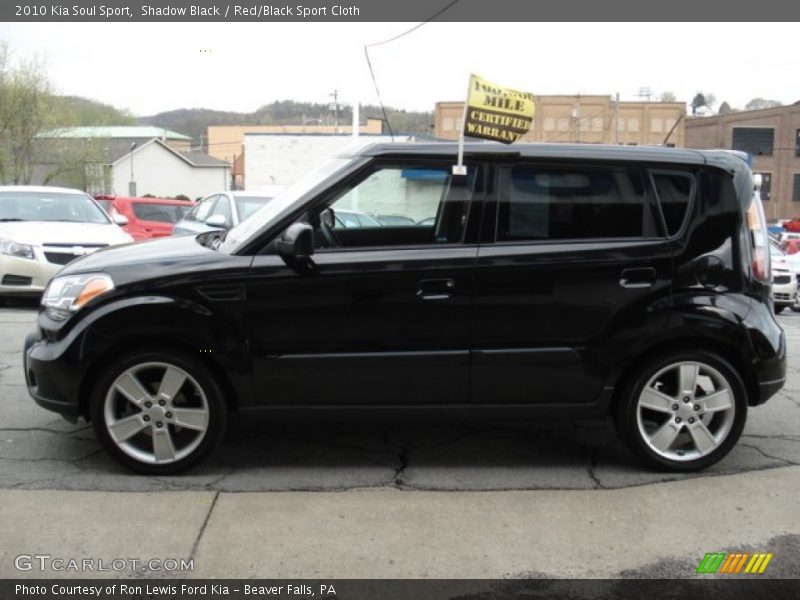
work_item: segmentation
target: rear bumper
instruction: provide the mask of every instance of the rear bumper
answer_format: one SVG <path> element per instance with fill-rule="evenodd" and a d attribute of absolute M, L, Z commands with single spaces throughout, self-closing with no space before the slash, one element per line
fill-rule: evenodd
<path fill-rule="evenodd" d="M 747 315 L 744 323 L 753 352 L 751 361 L 755 378 L 756 390 L 751 390 L 750 405 L 759 405 L 764 403 L 784 386 L 786 380 L 787 360 L 787 351 L 785 334 L 775 318 L 770 306 L 766 303 L 760 302 L 752 302 L 752 308 Z"/>

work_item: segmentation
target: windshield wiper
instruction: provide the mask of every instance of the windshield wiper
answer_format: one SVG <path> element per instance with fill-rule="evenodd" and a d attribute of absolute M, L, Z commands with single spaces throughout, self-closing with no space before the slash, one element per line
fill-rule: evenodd
<path fill-rule="evenodd" d="M 0 222 L 19 222 L 23 221 L 23 219 L 17 218 L 0 218 Z"/>

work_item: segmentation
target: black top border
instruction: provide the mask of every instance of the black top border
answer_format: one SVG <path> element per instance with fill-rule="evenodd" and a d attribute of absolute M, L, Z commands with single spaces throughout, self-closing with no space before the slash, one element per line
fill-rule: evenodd
<path fill-rule="evenodd" d="M 183 0 L 4 0 L 0 5 L 0 21 L 9 22 L 321 22 L 423 22 L 435 17 L 436 21 L 497 23 L 504 22 L 743 22 L 800 21 L 800 3 L 783 0 L 662 0 L 653 1 L 633 0 L 568 0 L 557 2 L 550 0 L 376 0 L 203 0 L 187 1 Z M 676 43 L 664 39 L 663 44 Z M 750 48 L 740 48 L 745 54 Z"/>

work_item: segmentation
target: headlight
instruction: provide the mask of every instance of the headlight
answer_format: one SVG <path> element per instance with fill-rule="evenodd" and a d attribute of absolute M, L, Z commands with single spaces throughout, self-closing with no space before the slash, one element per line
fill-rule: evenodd
<path fill-rule="evenodd" d="M 64 320 L 84 306 L 89 301 L 114 289 L 114 283 L 109 275 L 101 273 L 91 273 L 86 274 L 59 276 L 54 278 L 49 284 L 42 297 L 42 305 L 45 309 L 46 314 L 54 320 Z"/>
<path fill-rule="evenodd" d="M 0 238 L 0 254 L 29 259 L 34 259 L 33 247 L 31 245 L 21 244 L 18 243 L 6 238 Z"/>

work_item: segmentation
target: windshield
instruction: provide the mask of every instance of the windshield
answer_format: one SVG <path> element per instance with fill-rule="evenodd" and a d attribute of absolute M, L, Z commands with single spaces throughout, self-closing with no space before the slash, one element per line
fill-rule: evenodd
<path fill-rule="evenodd" d="M 240 221 L 243 221 L 251 216 L 265 205 L 272 198 L 264 196 L 243 196 L 235 195 L 234 197 Z"/>
<path fill-rule="evenodd" d="M 0 193 L 0 221 L 58 221 L 106 224 L 110 221 L 103 211 L 88 195 L 60 193 L 56 192 L 6 191 Z"/>
<path fill-rule="evenodd" d="M 317 170 L 306 175 L 267 203 L 250 218 L 241 222 L 228 231 L 224 239 L 217 249 L 222 252 L 233 253 L 239 248 L 246 244 L 265 227 L 291 209 L 296 202 L 300 198 L 330 176 L 351 164 L 352 159 L 346 158 L 334 158 Z"/>

